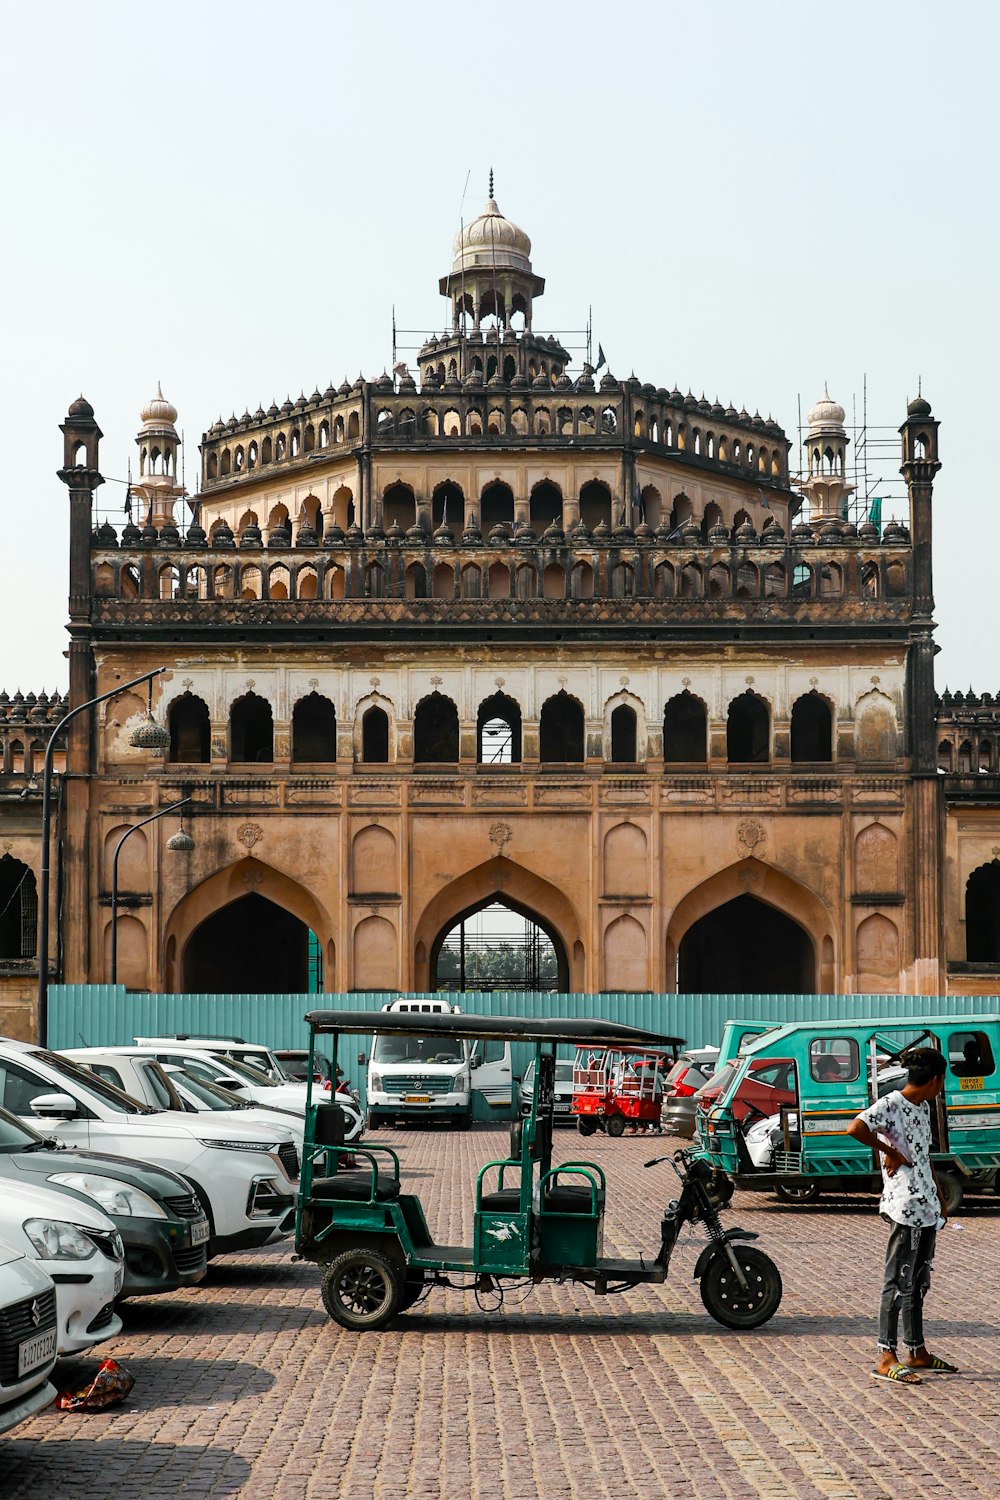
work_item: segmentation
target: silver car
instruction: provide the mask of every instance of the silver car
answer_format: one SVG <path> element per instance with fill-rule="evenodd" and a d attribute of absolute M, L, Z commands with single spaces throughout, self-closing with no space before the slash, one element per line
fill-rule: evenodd
<path fill-rule="evenodd" d="M 573 1076 L 574 1062 L 557 1059 L 556 1064 L 554 1092 L 554 1120 L 572 1121 Z M 519 1088 L 519 1112 L 522 1117 L 528 1116 L 531 1112 L 534 1093 L 534 1076 L 535 1066 L 533 1058 L 528 1065 Z"/>

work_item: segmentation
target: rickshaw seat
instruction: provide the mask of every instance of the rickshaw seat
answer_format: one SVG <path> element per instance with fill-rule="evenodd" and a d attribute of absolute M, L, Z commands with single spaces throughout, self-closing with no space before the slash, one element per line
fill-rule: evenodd
<path fill-rule="evenodd" d="M 566 1185 L 559 1184 L 546 1188 L 544 1210 L 550 1213 L 590 1213 L 593 1199 L 591 1187 L 581 1184 Z M 520 1189 L 513 1186 L 482 1195 L 480 1207 L 486 1212 L 517 1213 L 520 1207 Z M 605 1199 L 604 1189 L 598 1191 L 596 1196 L 598 1212 L 602 1212 Z"/>
<path fill-rule="evenodd" d="M 514 1213 L 520 1212 L 520 1189 L 516 1187 L 499 1189 L 482 1195 L 479 1205 L 484 1212 Z"/>
<path fill-rule="evenodd" d="M 319 1199 L 370 1201 L 372 1194 L 372 1176 L 370 1170 L 338 1172 L 335 1176 L 315 1178 L 312 1184 L 312 1197 Z M 381 1177 L 376 1180 L 375 1200 L 380 1202 L 393 1201 L 399 1197 L 400 1187 L 398 1180 L 386 1177 Z"/>

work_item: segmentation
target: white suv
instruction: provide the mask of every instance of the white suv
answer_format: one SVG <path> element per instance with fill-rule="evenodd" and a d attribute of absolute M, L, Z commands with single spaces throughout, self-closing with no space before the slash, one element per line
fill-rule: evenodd
<path fill-rule="evenodd" d="M 45 1408 L 55 1399 L 56 1391 L 50 1380 L 57 1355 L 57 1318 L 55 1289 L 50 1276 L 31 1258 L 9 1243 L 0 1240 L 0 1435 Z"/>
<path fill-rule="evenodd" d="M 191 1184 L 210 1222 L 209 1256 L 256 1247 L 287 1236 L 293 1231 L 299 1168 L 295 1132 L 275 1117 L 274 1125 L 251 1125 L 205 1115 L 154 1109 L 96 1077 L 65 1056 L 23 1042 L 0 1038 L 0 1104 L 33 1124 L 44 1119 L 47 1129 L 68 1144 L 155 1163 L 182 1174 Z"/>

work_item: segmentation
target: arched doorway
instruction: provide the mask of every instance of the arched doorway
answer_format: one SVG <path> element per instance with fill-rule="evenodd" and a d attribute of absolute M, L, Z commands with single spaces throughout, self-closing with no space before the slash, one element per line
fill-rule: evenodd
<path fill-rule="evenodd" d="M 316 935 L 296 915 L 253 891 L 221 907 L 197 926 L 185 945 L 182 962 L 183 993 L 318 993 L 323 989 L 322 954 Z"/>
<path fill-rule="evenodd" d="M 816 993 L 816 962 L 813 941 L 803 927 L 780 910 L 746 893 L 724 902 L 695 921 L 684 934 L 678 950 L 678 991 L 684 993 L 779 993 L 806 994 Z"/>
<path fill-rule="evenodd" d="M 568 989 L 568 964 L 560 936 L 528 910 L 495 895 L 457 915 L 441 930 L 432 946 L 430 957 L 431 987 L 436 990 L 452 991 L 473 990 L 558 991 Z"/>

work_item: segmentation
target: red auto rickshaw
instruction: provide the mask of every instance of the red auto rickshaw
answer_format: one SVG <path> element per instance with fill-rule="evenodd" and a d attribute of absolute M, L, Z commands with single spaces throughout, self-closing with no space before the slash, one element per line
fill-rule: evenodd
<path fill-rule="evenodd" d="M 598 1053 L 578 1051 L 574 1066 L 572 1110 L 581 1134 L 590 1135 L 601 1129 L 613 1137 L 620 1137 L 628 1128 L 634 1133 L 659 1132 L 664 1080 L 684 1040 L 669 1038 L 670 1050 L 634 1052 L 611 1049 Z"/>

